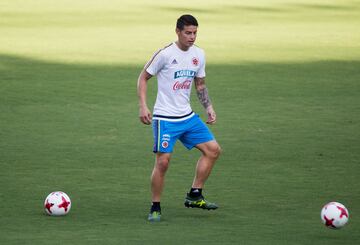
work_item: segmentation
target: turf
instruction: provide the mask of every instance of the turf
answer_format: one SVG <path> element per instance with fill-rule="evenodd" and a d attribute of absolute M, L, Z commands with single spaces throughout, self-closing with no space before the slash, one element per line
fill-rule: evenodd
<path fill-rule="evenodd" d="M 360 204 L 360 86 L 360 1 L 234 1 L 202 1 L 194 7 L 186 0 L 180 5 L 166 1 L 68 1 L 6 1 L 0 3 L 0 216 L 0 244 L 265 244 L 360 244 L 359 226 Z M 153 164 L 151 128 L 139 123 L 136 90 L 136 81 L 141 68 L 154 51 L 175 39 L 174 22 L 180 14 L 192 12 L 200 22 L 198 45 L 207 50 L 207 83 L 219 120 L 211 129 L 224 150 L 206 186 L 206 198 L 219 204 L 220 208 L 214 212 L 183 208 L 183 201 L 192 181 L 195 163 L 199 155 L 197 151 L 188 151 L 180 144 L 176 145 L 163 196 L 163 222 L 150 225 L 146 220 L 150 202 L 149 177 Z M 341 201 L 350 211 L 350 223 L 341 230 L 329 230 L 320 223 L 320 209 L 327 201 Z M 72 198 L 73 206 L 68 216 L 56 218 L 45 216 L 42 203 L 48 192 L 62 189 Z M 155 79 L 149 87 L 149 106 L 153 104 L 156 91 Z M 204 118 L 204 114 L 194 95 L 193 108 Z"/>

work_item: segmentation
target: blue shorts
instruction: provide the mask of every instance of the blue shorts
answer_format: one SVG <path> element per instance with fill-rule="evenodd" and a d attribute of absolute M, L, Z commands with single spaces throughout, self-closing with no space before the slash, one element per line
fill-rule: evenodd
<path fill-rule="evenodd" d="M 164 153 L 171 153 L 178 138 L 183 144 L 186 148 L 191 149 L 198 144 L 203 143 L 214 140 L 214 136 L 205 124 L 199 117 L 196 113 L 195 115 L 187 119 L 180 121 L 168 121 L 164 120 L 154 119 L 152 125 L 153 126 L 154 144 L 153 152 L 155 153 L 159 152 Z"/>

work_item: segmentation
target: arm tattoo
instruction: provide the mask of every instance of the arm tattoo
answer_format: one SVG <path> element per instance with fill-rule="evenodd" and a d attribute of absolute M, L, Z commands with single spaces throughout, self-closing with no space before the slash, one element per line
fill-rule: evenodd
<path fill-rule="evenodd" d="M 197 92 L 197 96 L 200 102 L 206 110 L 211 104 L 212 104 L 208 94 L 208 91 L 205 85 L 205 79 L 203 78 L 195 78 L 195 84 Z"/>
<path fill-rule="evenodd" d="M 208 91 L 206 87 L 202 88 L 198 90 L 197 91 L 197 95 L 201 104 L 203 105 L 205 109 L 206 109 L 212 104 L 208 94 Z"/>

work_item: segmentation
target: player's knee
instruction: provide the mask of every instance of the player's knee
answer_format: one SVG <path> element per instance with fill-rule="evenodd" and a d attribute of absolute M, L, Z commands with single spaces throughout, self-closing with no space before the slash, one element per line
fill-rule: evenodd
<path fill-rule="evenodd" d="M 156 163 L 156 167 L 159 171 L 164 173 L 165 172 L 166 172 L 169 166 L 170 159 L 166 157 L 159 157 L 158 159 L 157 157 Z"/>
<path fill-rule="evenodd" d="M 213 153 L 214 158 L 216 158 L 216 159 L 220 156 L 222 151 L 220 146 L 218 145 L 217 144 L 215 148 L 214 146 Z"/>
<path fill-rule="evenodd" d="M 216 159 L 220 156 L 221 152 L 221 147 L 217 144 L 213 145 L 208 149 L 207 155 L 212 158 L 215 159 Z"/>

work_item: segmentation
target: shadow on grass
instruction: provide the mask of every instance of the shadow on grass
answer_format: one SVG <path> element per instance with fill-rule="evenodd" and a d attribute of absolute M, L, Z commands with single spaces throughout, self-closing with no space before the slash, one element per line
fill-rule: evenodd
<path fill-rule="evenodd" d="M 66 106 L 70 106 L 75 103 L 91 106 L 115 106 L 123 109 L 127 112 L 126 116 L 137 116 L 136 80 L 142 66 L 99 65 L 67 64 L 42 61 L 28 58 L 5 55 L 0 55 L 0 76 L 1 108 L 19 105 L 40 104 L 56 104 Z M 279 99 L 293 101 L 298 97 L 306 103 L 306 98 L 319 98 L 342 101 L 351 98 L 357 100 L 359 93 L 358 81 L 360 81 L 360 61 L 317 61 L 315 62 L 291 63 L 263 63 L 259 62 L 245 63 L 240 63 L 236 65 L 221 65 L 209 64 L 207 69 L 208 75 L 208 84 L 212 97 L 220 109 L 235 110 L 234 105 L 242 104 L 248 100 L 258 99 L 262 101 L 266 99 L 273 100 Z M 154 101 L 156 90 L 156 81 L 152 78 L 149 88 L 149 105 Z M 197 103 L 193 103 L 196 108 L 202 110 Z"/>
<path fill-rule="evenodd" d="M 63 129 L 79 136 L 78 143 L 111 142 L 119 140 L 120 144 L 126 144 L 128 138 L 139 147 L 143 144 L 148 144 L 151 140 L 142 140 L 144 133 L 150 131 L 139 123 L 136 90 L 136 81 L 142 66 L 63 64 L 7 55 L 0 55 L 0 115 L 3 132 L 8 128 L 25 124 L 33 130 L 40 121 L 44 125 L 59 124 L 66 125 Z M 226 141 L 243 128 L 238 122 L 258 130 L 267 125 L 274 127 L 284 121 L 305 119 L 310 123 L 314 119 L 351 123 L 358 125 L 359 118 L 360 92 L 359 84 L 360 78 L 360 61 L 317 61 L 300 63 L 241 63 L 234 65 L 209 64 L 207 68 L 207 81 L 210 93 L 218 114 L 219 121 L 213 131 L 219 131 L 219 137 Z M 151 108 L 156 96 L 156 82 L 153 78 L 150 82 L 148 103 Z M 193 94 L 193 109 L 204 117 L 203 110 Z M 116 137 L 120 132 L 122 137 Z M 87 128 L 93 130 L 87 132 Z"/>
<path fill-rule="evenodd" d="M 2 96 L 0 100 L 6 100 L 2 105 L 10 104 L 46 102 L 51 103 L 63 102 L 68 103 L 74 102 L 95 103 L 105 103 L 110 101 L 115 104 L 128 104 L 127 99 L 132 98 L 135 93 L 135 85 L 140 67 L 127 67 L 100 65 L 65 64 L 52 62 L 48 62 L 26 58 L 2 55 L 0 58 L 0 79 Z M 121 96 L 121 94 L 125 94 L 130 96 Z"/>
<path fill-rule="evenodd" d="M 158 241 L 158 232 L 153 232 L 154 226 L 149 229 L 146 222 L 149 192 L 148 188 L 153 159 L 151 151 L 151 127 L 142 126 L 137 119 L 138 109 L 136 94 L 136 80 L 141 66 L 62 64 L 6 55 L 0 55 L 0 185 L 9 205 L 4 205 L 2 212 L 5 240 L 13 242 L 15 238 L 40 244 L 46 235 L 55 235 L 67 242 L 70 231 L 75 231 L 71 237 L 78 243 L 91 235 L 99 239 L 113 239 L 115 245 L 121 239 L 144 239 L 139 244 L 152 240 Z M 159 225 L 165 232 L 169 241 L 181 233 L 183 241 L 205 222 L 207 240 L 220 244 L 231 236 L 236 243 L 238 231 L 246 236 L 245 240 L 252 240 L 255 234 L 268 234 L 270 225 L 274 229 L 268 237 L 277 245 L 279 234 L 290 240 L 295 232 L 301 231 L 301 239 L 314 238 L 314 230 L 292 222 L 291 218 L 300 216 L 297 212 L 289 216 L 283 210 L 300 210 L 302 215 L 308 215 L 308 209 L 301 208 L 312 202 L 325 188 L 329 192 L 337 188 L 343 188 L 339 193 L 354 200 L 353 207 L 357 207 L 358 199 L 353 198 L 353 190 L 358 188 L 360 110 L 360 61 L 319 61 L 289 64 L 273 63 L 209 64 L 207 68 L 208 87 L 218 115 L 218 123 L 212 128 L 224 151 L 217 167 L 207 185 L 224 205 L 218 213 L 192 213 L 181 205 L 169 205 L 175 216 L 164 216 L 165 223 Z M 186 174 L 176 176 L 169 171 L 166 196 L 168 200 L 177 200 L 179 193 L 191 181 L 194 165 L 199 155 L 178 150 L 174 157 L 172 169 Z M 74 204 L 72 213 L 64 219 L 57 220 L 67 225 L 61 225 L 38 214 L 45 194 L 60 187 L 70 195 Z M 343 235 L 343 242 L 359 240 L 356 232 Z M 154 79 L 149 87 L 149 103 L 155 99 Z M 282 209 L 282 214 L 268 215 L 285 203 L 290 203 Z M 223 228 L 232 235 L 218 238 L 218 232 L 223 233 Z M 194 110 L 203 112 L 194 98 Z M 185 232 L 179 232 L 180 227 L 186 227 Z M 17 227 L 27 232 L 19 233 Z M 339 175 L 347 178 L 332 178 Z M 185 154 L 189 161 L 184 162 Z"/>

